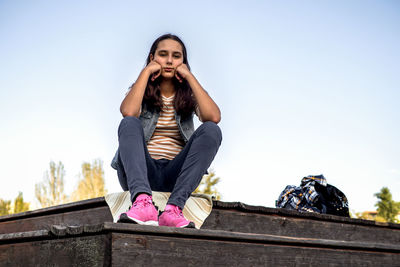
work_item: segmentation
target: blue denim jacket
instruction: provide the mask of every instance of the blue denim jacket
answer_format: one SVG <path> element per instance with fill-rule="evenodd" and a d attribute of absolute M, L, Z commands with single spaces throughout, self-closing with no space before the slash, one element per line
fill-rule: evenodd
<path fill-rule="evenodd" d="M 156 111 L 149 111 L 144 107 L 141 113 L 139 118 L 141 122 L 142 126 L 144 130 L 144 135 L 146 143 L 149 141 L 153 134 L 160 114 Z M 188 118 L 182 119 L 180 115 L 175 112 L 175 118 L 180 132 L 183 139 L 185 143 L 189 140 L 194 131 L 194 127 L 193 118 L 194 112 Z M 125 175 L 122 165 L 119 158 L 119 149 L 118 149 L 111 163 L 112 167 L 117 170 L 118 176 Z"/>

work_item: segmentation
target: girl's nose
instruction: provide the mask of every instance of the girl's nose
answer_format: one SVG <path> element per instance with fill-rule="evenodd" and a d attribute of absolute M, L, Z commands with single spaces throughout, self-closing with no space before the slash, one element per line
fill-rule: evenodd
<path fill-rule="evenodd" d="M 169 55 L 167 59 L 167 63 L 172 63 L 172 55 Z"/>

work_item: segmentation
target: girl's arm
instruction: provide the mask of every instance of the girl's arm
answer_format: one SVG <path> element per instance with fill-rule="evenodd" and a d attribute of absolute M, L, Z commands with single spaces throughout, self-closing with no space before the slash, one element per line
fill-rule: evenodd
<path fill-rule="evenodd" d="M 177 79 L 181 82 L 182 81 L 179 76 L 187 80 L 189 84 L 192 89 L 194 96 L 198 104 L 199 112 L 200 112 L 199 117 L 202 122 L 211 121 L 215 123 L 219 123 L 221 119 L 221 115 L 219 107 L 217 105 L 203 88 L 192 73 L 190 71 L 184 63 L 177 68 L 176 75 Z"/>
<path fill-rule="evenodd" d="M 161 66 L 156 62 L 152 60 L 141 72 L 138 78 L 122 102 L 120 107 L 120 111 L 124 117 L 129 116 L 140 117 L 141 107 L 142 101 L 149 77 L 153 74 L 157 73 L 151 77 L 153 80 L 160 75 Z"/>

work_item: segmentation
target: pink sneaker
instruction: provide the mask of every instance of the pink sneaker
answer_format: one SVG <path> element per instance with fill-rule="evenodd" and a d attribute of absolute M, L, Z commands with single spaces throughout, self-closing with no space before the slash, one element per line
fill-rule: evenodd
<path fill-rule="evenodd" d="M 141 194 L 137 196 L 135 201 L 127 212 L 121 214 L 119 218 L 118 222 L 122 222 L 135 223 L 143 225 L 147 225 L 158 226 L 158 213 L 155 207 L 152 202 L 152 197 L 146 194 Z"/>
<path fill-rule="evenodd" d="M 180 228 L 195 228 L 195 226 L 193 222 L 186 220 L 182 213 L 182 210 L 177 206 L 168 204 L 165 208 L 164 212 L 159 216 L 159 226 L 179 227 Z"/>

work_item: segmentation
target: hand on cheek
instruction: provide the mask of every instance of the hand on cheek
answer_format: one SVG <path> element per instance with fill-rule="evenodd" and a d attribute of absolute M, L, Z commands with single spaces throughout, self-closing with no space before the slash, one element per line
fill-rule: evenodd
<path fill-rule="evenodd" d="M 152 74 L 151 79 L 151 81 L 153 81 L 159 77 L 161 72 L 159 70 L 159 72 Z"/>
<path fill-rule="evenodd" d="M 186 78 L 190 73 L 190 71 L 186 65 L 187 64 L 180 64 L 176 69 L 175 76 L 178 80 L 178 81 L 182 83 L 183 79 L 187 79 Z"/>
<path fill-rule="evenodd" d="M 161 73 L 161 66 L 157 61 L 153 60 L 148 64 L 147 68 L 151 71 L 151 81 L 153 81 L 159 77 Z"/>
<path fill-rule="evenodd" d="M 181 83 L 182 83 L 182 79 L 179 75 L 177 71 L 176 70 L 175 75 L 176 79 Z"/>

